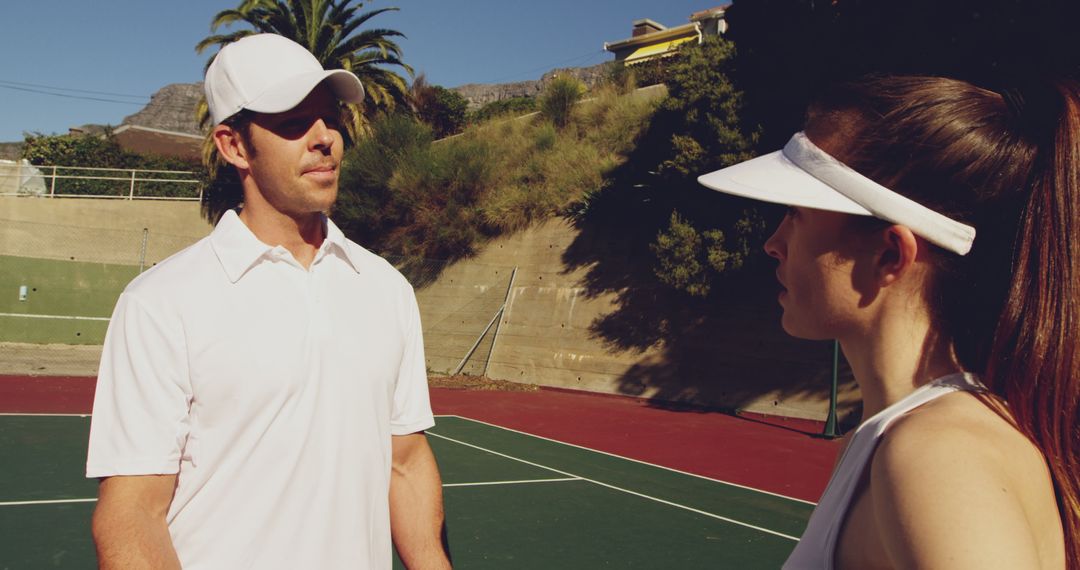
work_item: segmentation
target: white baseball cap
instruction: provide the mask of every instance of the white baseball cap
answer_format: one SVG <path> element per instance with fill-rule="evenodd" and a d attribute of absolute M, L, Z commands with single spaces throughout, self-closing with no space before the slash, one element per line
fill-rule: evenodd
<path fill-rule="evenodd" d="M 975 236 L 975 228 L 952 219 L 883 186 L 855 171 L 819 148 L 801 132 L 795 134 L 783 149 L 700 176 L 698 180 L 702 185 L 721 192 L 762 201 L 878 218 L 908 227 L 917 235 L 947 250 L 964 256 L 971 249 Z"/>
<path fill-rule="evenodd" d="M 347 103 L 361 103 L 365 97 L 361 81 L 352 73 L 343 69 L 325 70 L 316 58 L 304 47 L 282 36 L 274 34 L 255 34 L 226 45 L 220 49 L 206 72 L 204 89 L 212 119 L 215 125 L 243 109 L 261 113 L 279 113 L 291 109 L 303 101 L 312 90 L 323 81 L 327 81 L 337 98 Z"/>

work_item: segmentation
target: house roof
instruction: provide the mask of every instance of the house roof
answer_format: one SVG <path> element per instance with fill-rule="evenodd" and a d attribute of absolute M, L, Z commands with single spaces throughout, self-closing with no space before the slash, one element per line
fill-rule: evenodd
<path fill-rule="evenodd" d="M 727 3 L 715 7 L 695 12 L 690 17 L 690 21 L 695 22 L 711 18 L 721 17 L 726 13 L 727 8 L 731 7 L 732 3 Z"/>
<path fill-rule="evenodd" d="M 204 136 L 164 130 L 130 124 L 125 124 L 115 129 L 112 134 L 120 146 L 130 151 L 142 154 L 149 154 L 195 160 L 200 159 Z"/>
<path fill-rule="evenodd" d="M 697 23 L 692 22 L 678 26 L 614 42 L 605 42 L 604 49 L 608 51 L 614 51 L 675 40 L 684 37 L 691 37 L 696 38 L 699 32 Z"/>

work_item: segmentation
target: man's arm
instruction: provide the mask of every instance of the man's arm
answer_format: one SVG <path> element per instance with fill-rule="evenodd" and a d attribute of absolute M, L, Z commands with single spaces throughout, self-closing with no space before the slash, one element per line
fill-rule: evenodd
<path fill-rule="evenodd" d="M 99 499 L 92 518 L 92 532 L 97 551 L 99 566 L 102 570 L 123 569 L 180 569 L 181 565 L 173 546 L 166 523 L 166 515 L 172 500 L 176 482 L 176 475 L 146 475 L 142 476 L 114 476 L 103 479 L 99 486 Z"/>
<path fill-rule="evenodd" d="M 392 470 L 389 495 L 391 530 L 394 544 L 403 563 L 410 569 L 450 569 L 447 545 L 444 541 L 444 522 L 441 480 L 434 456 L 423 432 L 399 436 L 392 436 Z"/>

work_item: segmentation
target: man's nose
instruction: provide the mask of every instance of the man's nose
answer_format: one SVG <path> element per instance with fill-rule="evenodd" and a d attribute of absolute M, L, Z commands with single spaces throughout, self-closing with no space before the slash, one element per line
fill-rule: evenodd
<path fill-rule="evenodd" d="M 312 125 L 310 133 L 312 149 L 328 149 L 332 147 L 334 141 L 331 129 L 328 127 L 323 119 L 318 119 Z"/>

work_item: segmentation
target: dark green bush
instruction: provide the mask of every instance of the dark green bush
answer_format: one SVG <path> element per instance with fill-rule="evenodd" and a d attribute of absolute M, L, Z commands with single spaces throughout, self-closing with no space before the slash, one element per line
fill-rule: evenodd
<path fill-rule="evenodd" d="M 469 114 L 468 118 L 468 122 L 473 124 L 482 123 L 491 119 L 508 116 L 519 116 L 537 111 L 537 99 L 530 97 L 511 97 L 486 104 Z"/>
<path fill-rule="evenodd" d="M 118 144 L 109 130 L 103 136 L 83 135 L 49 135 L 33 134 L 25 136 L 21 156 L 36 166 L 51 166 L 84 167 L 88 169 L 58 169 L 57 175 L 106 178 L 120 178 L 124 180 L 73 179 L 57 178 L 54 189 L 58 194 L 126 196 L 130 190 L 130 182 L 125 180 L 131 174 L 124 172 L 89 170 L 98 168 L 200 172 L 201 168 L 196 161 L 188 161 L 177 158 L 138 154 L 125 150 Z M 167 197 L 190 197 L 198 194 L 198 185 L 181 183 L 137 181 L 135 186 L 138 196 Z M 136 175 L 140 179 L 168 179 L 182 177 L 174 174 L 141 172 Z M 51 170 L 46 169 L 46 174 L 51 174 Z"/>
<path fill-rule="evenodd" d="M 437 85 L 428 85 L 421 76 L 415 80 L 411 93 L 413 108 L 417 117 L 426 124 L 430 125 L 436 138 L 443 138 L 460 132 L 465 127 L 468 102 L 463 96 L 456 92 Z"/>

